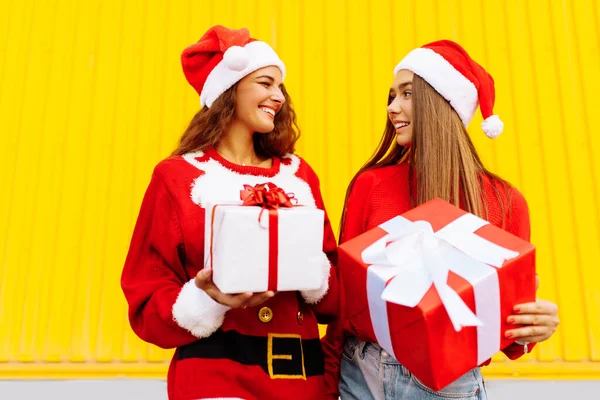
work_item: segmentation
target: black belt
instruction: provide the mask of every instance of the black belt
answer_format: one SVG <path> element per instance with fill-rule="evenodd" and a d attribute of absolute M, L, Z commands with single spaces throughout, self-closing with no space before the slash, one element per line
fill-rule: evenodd
<path fill-rule="evenodd" d="M 235 331 L 224 331 L 220 329 L 208 337 L 178 348 L 178 360 L 197 358 L 220 359 L 229 359 L 245 365 L 254 365 L 259 366 L 273 378 L 294 379 L 320 375 L 324 375 L 324 356 L 319 339 L 301 339 L 300 335 L 290 334 L 269 334 L 268 337 L 243 335 Z"/>

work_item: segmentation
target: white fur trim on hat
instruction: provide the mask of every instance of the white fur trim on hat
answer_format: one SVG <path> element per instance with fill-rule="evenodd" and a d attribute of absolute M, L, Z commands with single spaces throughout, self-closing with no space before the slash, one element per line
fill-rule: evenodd
<path fill-rule="evenodd" d="M 399 71 L 404 69 L 409 70 L 418 75 L 426 81 L 441 95 L 448 101 L 459 116 L 465 127 L 467 127 L 476 112 L 478 104 L 478 93 L 474 84 L 457 70 L 442 56 L 430 49 L 424 48 L 418 48 L 411 51 L 394 69 L 394 76 Z"/>
<path fill-rule="evenodd" d="M 210 107 L 217 98 L 241 79 L 259 69 L 264 67 L 275 66 L 281 70 L 282 78 L 282 82 L 285 77 L 285 66 L 277 54 L 267 43 L 259 41 L 254 41 L 247 44 L 243 47 L 237 46 L 230 47 L 224 54 L 224 59 L 215 66 L 208 76 L 202 90 L 200 97 L 201 106 L 205 106 Z"/>
<path fill-rule="evenodd" d="M 492 115 L 484 120 L 481 125 L 484 132 L 489 138 L 493 139 L 498 137 L 502 132 L 504 127 L 504 123 L 500 119 L 498 115 Z"/>
<path fill-rule="evenodd" d="M 250 62 L 250 55 L 247 49 L 243 47 L 239 46 L 233 46 L 226 50 L 223 56 L 223 61 L 228 68 L 233 71 L 242 71 L 247 68 Z"/>
<path fill-rule="evenodd" d="M 191 279 L 182 288 L 172 309 L 173 317 L 177 324 L 199 338 L 208 337 L 218 329 L 223 323 L 226 313 L 230 308 L 219 303 L 214 300 L 203 290 L 197 287 L 195 283 L 195 279 Z"/>

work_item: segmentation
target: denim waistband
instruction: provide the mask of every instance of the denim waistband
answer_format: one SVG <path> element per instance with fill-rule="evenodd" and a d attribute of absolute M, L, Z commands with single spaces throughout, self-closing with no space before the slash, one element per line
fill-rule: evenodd
<path fill-rule="evenodd" d="M 354 336 L 349 336 L 346 340 L 346 346 L 349 346 L 353 353 L 358 348 L 357 352 L 363 359 L 365 355 L 368 355 L 380 362 L 384 364 L 400 364 L 395 358 L 382 348 L 379 344 L 371 342 L 365 342 L 361 340 Z"/>

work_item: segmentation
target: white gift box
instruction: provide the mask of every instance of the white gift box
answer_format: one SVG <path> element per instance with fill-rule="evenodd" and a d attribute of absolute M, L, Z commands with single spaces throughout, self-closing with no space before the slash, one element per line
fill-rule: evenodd
<path fill-rule="evenodd" d="M 300 206 L 275 210 L 262 209 L 258 206 L 224 205 L 219 204 L 206 206 L 205 241 L 205 266 L 212 266 L 214 283 L 223 293 L 262 292 L 269 290 L 282 291 L 305 290 L 313 290 L 321 287 L 324 274 L 323 270 L 324 256 L 322 248 L 324 231 L 324 211 L 313 207 Z"/>

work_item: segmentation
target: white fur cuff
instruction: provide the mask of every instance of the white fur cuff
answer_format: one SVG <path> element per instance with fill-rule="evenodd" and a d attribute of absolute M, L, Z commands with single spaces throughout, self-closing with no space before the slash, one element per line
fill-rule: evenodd
<path fill-rule="evenodd" d="M 319 302 L 325 295 L 328 291 L 329 287 L 329 280 L 331 269 L 331 265 L 327 257 L 324 253 L 322 254 L 323 258 L 322 262 L 323 270 L 323 279 L 321 287 L 317 289 L 311 290 L 302 291 L 300 292 L 307 304 L 315 304 Z"/>
<path fill-rule="evenodd" d="M 223 323 L 225 314 L 231 307 L 222 305 L 214 300 L 205 292 L 196 286 L 193 278 L 182 287 L 182 289 L 172 309 L 173 317 L 177 324 L 199 338 L 208 337 L 218 329 Z"/>

